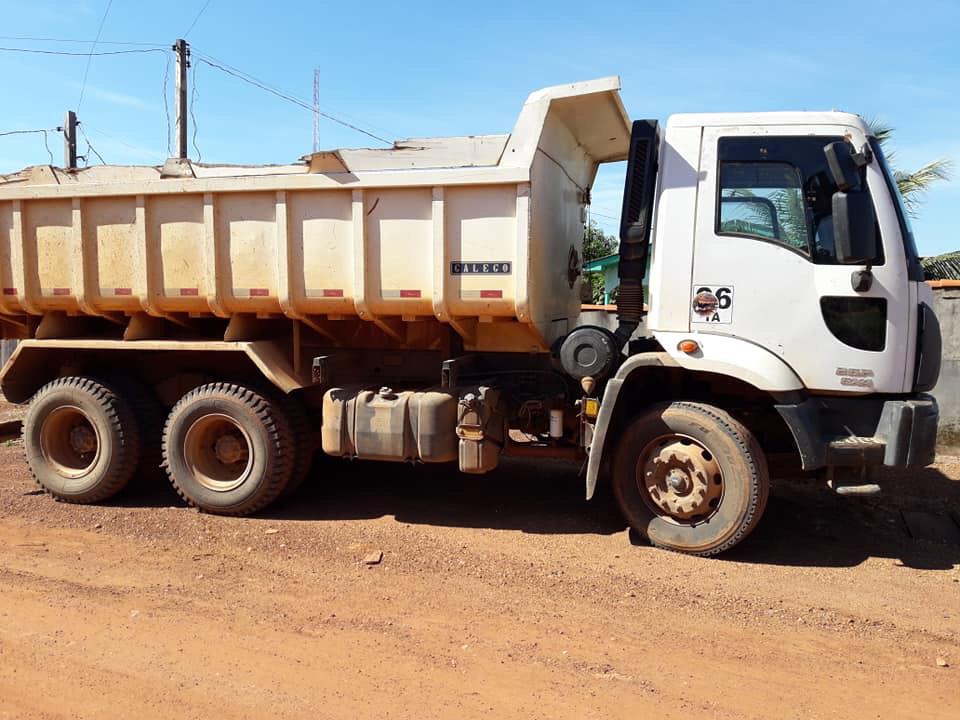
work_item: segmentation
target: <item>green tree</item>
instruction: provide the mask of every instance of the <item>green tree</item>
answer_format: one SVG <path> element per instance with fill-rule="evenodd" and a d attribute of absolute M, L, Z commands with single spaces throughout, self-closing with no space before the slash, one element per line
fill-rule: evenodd
<path fill-rule="evenodd" d="M 617 252 L 619 243 L 615 237 L 605 234 L 595 221 L 591 218 L 584 230 L 583 249 L 582 255 L 584 264 Z M 604 273 L 592 272 L 586 274 L 584 281 L 589 287 L 590 302 L 597 304 L 602 303 L 604 298 Z"/>
<path fill-rule="evenodd" d="M 868 123 L 872 131 L 883 148 L 888 163 L 893 171 L 894 177 L 908 212 L 914 217 L 918 214 L 924 196 L 933 184 L 942 181 L 947 181 L 952 177 L 953 163 L 947 158 L 939 158 L 925 164 L 913 171 L 897 169 L 896 151 L 891 148 L 894 128 L 878 120 L 874 119 Z"/>
<path fill-rule="evenodd" d="M 591 218 L 585 229 L 583 244 L 583 258 L 585 263 L 617 252 L 619 243 L 616 238 L 605 234 L 601 228 L 597 225 L 596 221 Z"/>

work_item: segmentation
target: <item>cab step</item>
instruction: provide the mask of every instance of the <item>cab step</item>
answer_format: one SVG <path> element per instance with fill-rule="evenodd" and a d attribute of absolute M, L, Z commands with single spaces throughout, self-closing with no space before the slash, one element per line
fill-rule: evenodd
<path fill-rule="evenodd" d="M 885 442 L 873 437 L 863 437 L 851 436 L 832 440 L 827 447 L 827 464 L 834 466 L 852 466 L 861 467 L 867 465 L 878 465 L 883 463 L 886 446 Z"/>
<path fill-rule="evenodd" d="M 868 483 L 856 485 L 838 484 L 831 481 L 827 483 L 835 493 L 842 496 L 861 497 L 867 497 L 877 495 L 881 493 L 881 489 L 879 485 L 875 483 Z"/>

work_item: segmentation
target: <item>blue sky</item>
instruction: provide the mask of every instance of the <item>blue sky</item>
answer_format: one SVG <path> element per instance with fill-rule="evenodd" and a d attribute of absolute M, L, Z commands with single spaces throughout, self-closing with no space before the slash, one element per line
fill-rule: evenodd
<path fill-rule="evenodd" d="M 508 132 L 527 93 L 542 86 L 614 74 L 622 76 L 624 104 L 632 117 L 666 118 L 671 112 L 842 109 L 882 119 L 896 128 L 897 164 L 908 169 L 943 155 L 960 164 L 960 60 L 956 47 L 960 2 L 719 2 L 470 2 L 359 3 L 295 2 L 273 3 L 212 0 L 187 38 L 197 53 L 222 61 L 311 102 L 314 66 L 321 68 L 321 107 L 386 138 Z M 165 77 L 172 112 L 173 73 L 168 51 L 93 57 L 79 115 L 92 146 L 110 163 L 160 163 L 167 154 L 167 126 L 163 90 Z M 311 150 L 312 114 L 200 63 L 195 64 L 197 143 L 204 162 L 288 162 Z M 5 101 L 0 112 L 0 131 L 55 127 L 78 102 L 87 58 L 0 52 Z M 3 2 L 1 35 L 88 40 L 94 38 L 108 0 Z M 168 45 L 185 32 L 207 0 L 148 3 L 114 0 L 104 24 L 101 40 Z M 960 249 L 955 213 L 960 205 L 960 166 L 957 179 L 932 190 L 914 226 L 922 255 Z M 0 136 L 0 173 L 49 160 L 41 135 Z M 617 225 L 622 165 L 603 169 L 593 192 L 595 217 L 611 232 Z M 372 139 L 324 119 L 321 126 L 321 147 L 377 145 Z M 90 45 L 2 39 L 0 46 L 86 52 Z M 49 136 L 56 163 L 63 158 L 58 136 Z M 97 51 L 127 49 L 104 43 Z"/>

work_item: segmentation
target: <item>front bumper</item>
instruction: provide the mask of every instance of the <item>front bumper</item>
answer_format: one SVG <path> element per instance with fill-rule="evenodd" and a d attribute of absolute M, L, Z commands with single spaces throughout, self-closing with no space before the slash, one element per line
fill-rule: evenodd
<path fill-rule="evenodd" d="M 796 443 L 804 471 L 831 466 L 855 467 L 877 465 L 901 468 L 926 466 L 934 461 L 939 414 L 937 401 L 926 393 L 889 399 L 870 397 L 841 398 L 835 397 L 815 397 L 796 404 L 776 406 L 778 411 L 790 429 Z"/>
<path fill-rule="evenodd" d="M 884 403 L 876 434 L 877 439 L 885 443 L 883 465 L 893 467 L 925 466 L 934 462 L 939 416 L 939 409 L 935 399 L 928 395 L 919 395 L 912 399 L 899 401 L 888 401 Z"/>

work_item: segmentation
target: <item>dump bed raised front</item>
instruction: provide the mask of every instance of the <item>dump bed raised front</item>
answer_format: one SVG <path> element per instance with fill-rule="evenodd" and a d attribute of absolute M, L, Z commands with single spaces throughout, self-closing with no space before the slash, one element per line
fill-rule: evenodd
<path fill-rule="evenodd" d="M 354 316 L 388 327 L 390 322 L 435 319 L 453 326 L 471 349 L 540 352 L 572 328 L 580 306 L 577 264 L 582 243 L 585 190 L 591 186 L 598 164 L 626 157 L 631 127 L 621 102 L 617 77 L 544 89 L 529 97 L 510 135 L 410 140 L 385 150 L 347 150 L 317 153 L 294 165 L 265 167 L 207 166 L 169 163 L 164 167 L 98 167 L 72 172 L 39 165 L 0 181 L 0 312 L 9 315 L 71 314 L 229 317 L 238 312 L 296 318 Z"/>

